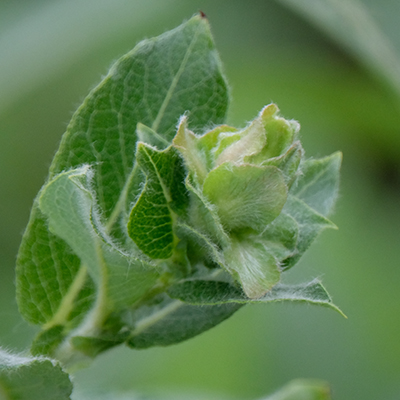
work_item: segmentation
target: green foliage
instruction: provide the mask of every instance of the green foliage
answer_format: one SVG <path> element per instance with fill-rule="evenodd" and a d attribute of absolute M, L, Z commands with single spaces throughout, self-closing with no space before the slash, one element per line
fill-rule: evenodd
<path fill-rule="evenodd" d="M 20 311 L 28 321 L 40 325 L 41 330 L 32 344 L 31 354 L 54 357 L 69 366 L 123 343 L 137 349 L 175 344 L 199 334 L 223 321 L 245 304 L 289 301 L 320 305 L 331 308 L 341 313 L 319 281 L 290 286 L 281 282 L 283 270 L 293 267 L 321 230 L 336 226 L 327 219 L 337 197 L 341 155 L 337 153 L 319 160 L 307 160 L 298 138 L 299 126 L 297 122 L 282 118 L 276 105 L 270 103 L 246 128 L 238 129 L 223 125 L 228 105 L 227 87 L 206 19 L 200 14 L 175 29 L 157 38 L 143 41 L 114 65 L 107 76 L 88 96 L 73 116 L 52 163 L 48 179 L 35 201 L 28 226 L 25 232 L 17 259 L 17 295 Z"/>
<path fill-rule="evenodd" d="M 278 391 L 264 400 L 329 400 L 331 399 L 329 386 L 325 383 L 320 381 L 308 380 L 294 380 Z"/>
<path fill-rule="evenodd" d="M 31 358 L 14 355 L 0 349 L 0 400 L 48 400 L 52 399 L 63 400 L 69 400 L 72 392 L 72 384 L 68 376 L 57 362 L 44 358 Z"/>

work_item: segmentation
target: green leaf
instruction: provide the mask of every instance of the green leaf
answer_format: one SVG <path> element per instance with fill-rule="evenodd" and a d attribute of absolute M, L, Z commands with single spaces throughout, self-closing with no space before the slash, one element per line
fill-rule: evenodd
<path fill-rule="evenodd" d="M 53 354 L 57 347 L 61 344 L 65 337 L 65 327 L 62 325 L 55 325 L 50 328 L 43 331 L 38 334 L 35 338 L 31 346 L 30 350 L 32 355 L 36 356 L 45 355 L 49 356 Z"/>
<path fill-rule="evenodd" d="M 325 158 L 315 160 L 311 159 L 304 161 L 301 165 L 301 170 L 302 174 L 292 188 L 290 193 L 302 200 L 312 208 L 321 214 L 325 216 L 330 213 L 338 195 L 339 181 L 339 174 L 342 158 L 341 152 L 337 152 Z"/>
<path fill-rule="evenodd" d="M 68 376 L 56 362 L 49 359 L 41 358 L 30 358 L 12 355 L 0 349 L 0 398 L 6 400 L 69 400 L 72 392 L 72 384 Z"/>
<path fill-rule="evenodd" d="M 251 228 L 257 231 L 261 231 L 279 215 L 285 203 L 287 194 L 287 189 L 282 174 L 276 167 L 268 166 L 262 167 L 251 165 L 236 165 L 229 163 L 225 163 L 216 168 L 209 173 L 204 183 L 203 192 L 207 199 L 217 207 L 217 212 L 224 227 L 229 231 L 238 230 L 245 228 Z"/>
<path fill-rule="evenodd" d="M 266 134 L 262 122 L 260 118 L 254 119 L 250 125 L 241 131 L 222 136 L 222 137 L 215 151 L 215 158 L 216 156 L 215 165 L 216 167 L 226 162 L 237 163 L 242 163 L 244 159 L 260 152 L 266 143 Z"/>
<path fill-rule="evenodd" d="M 241 283 L 243 290 L 248 297 L 253 299 L 258 298 L 264 295 L 275 285 L 280 281 L 280 270 L 278 261 L 271 253 L 262 241 L 250 240 L 248 238 L 240 240 L 234 239 L 230 247 L 224 251 L 226 269 Z"/>
<path fill-rule="evenodd" d="M 103 300 L 105 309 L 114 311 L 126 306 L 130 306 L 155 284 L 159 274 L 150 264 L 121 252 L 105 234 L 95 207 L 95 201 L 94 196 L 90 189 L 91 181 L 91 170 L 85 166 L 80 168 L 60 174 L 47 184 L 41 194 L 39 201 L 42 212 L 48 217 L 49 229 L 61 238 L 65 240 L 82 261 L 82 268 L 86 268 L 97 286 L 98 296 L 104 296 Z M 104 233 L 102 238 L 98 233 Z"/>
<path fill-rule="evenodd" d="M 296 302 L 313 304 L 331 308 L 345 316 L 338 307 L 334 305 L 331 298 L 324 287 L 317 279 L 305 284 L 292 285 L 278 284 L 262 297 L 255 299 L 249 299 L 243 291 L 230 283 L 211 280 L 189 280 L 173 285 L 168 291 L 169 296 L 179 300 L 188 304 L 205 306 L 234 303 L 245 304 L 254 303 L 287 302 Z"/>
<path fill-rule="evenodd" d="M 189 175 L 185 182 L 185 184 L 191 196 L 190 223 L 193 228 L 193 231 L 199 232 L 203 236 L 209 236 L 216 245 L 222 247 L 227 246 L 230 242 L 229 236 L 225 232 L 215 208 L 204 196 L 201 190 L 195 187 L 191 180 Z"/>
<path fill-rule="evenodd" d="M 221 71 L 219 58 L 214 46 L 207 20 L 198 14 L 181 26 L 156 38 L 143 41 L 130 52 L 117 61 L 103 81 L 92 91 L 73 116 L 50 169 L 50 178 L 54 178 L 57 174 L 85 164 L 91 164 L 93 172 L 92 188 L 107 231 L 120 230 L 120 220 L 126 220 L 128 209 L 137 196 L 141 177 L 134 165 L 137 136 L 136 127 L 138 123 L 144 124 L 168 141 L 172 140 L 176 124 L 183 113 L 188 112 L 193 128 L 202 129 L 206 126 L 223 122 L 226 114 L 228 100 L 226 83 Z M 27 320 L 36 324 L 43 324 L 54 320 L 66 298 L 75 288 L 77 280 L 82 280 L 81 260 L 66 242 L 48 230 L 47 219 L 40 210 L 36 201 L 19 251 L 17 263 L 17 295 L 20 311 Z M 88 277 L 76 295 L 70 315 L 78 322 L 91 306 L 93 297 L 93 286 Z M 123 239 L 126 232 L 122 229 L 118 236 Z"/>
<path fill-rule="evenodd" d="M 141 123 L 138 123 L 136 130 L 138 141 L 148 144 L 160 150 L 164 149 L 170 145 L 169 141 L 149 127 Z"/>
<path fill-rule="evenodd" d="M 268 396 L 262 400 L 330 400 L 331 398 L 329 385 L 324 381 L 305 379 L 297 379 L 299 380 L 294 380 L 272 395 Z"/>
<path fill-rule="evenodd" d="M 173 300 L 165 295 L 160 303 L 142 307 L 136 311 L 126 313 L 125 317 L 125 321 L 131 328 L 130 336 L 127 342 L 128 345 L 135 348 L 146 348 L 154 346 L 165 346 L 178 343 L 191 338 L 211 328 L 225 320 L 241 307 L 241 304 L 223 304 L 207 307 L 191 305 L 186 304 L 178 300 Z"/>
<path fill-rule="evenodd" d="M 267 226 L 260 236 L 262 242 L 268 249 L 280 262 L 296 251 L 296 246 L 298 242 L 299 227 L 296 221 L 292 217 L 282 212 L 272 223 Z"/>
<path fill-rule="evenodd" d="M 295 250 L 291 256 L 284 260 L 281 266 L 285 269 L 288 269 L 295 265 L 300 258 L 319 234 L 325 229 L 330 228 L 336 229 L 336 225 L 322 215 L 318 213 L 301 200 L 290 194 L 282 212 L 292 217 L 296 222 L 298 226 L 298 237 Z"/>
<path fill-rule="evenodd" d="M 187 127 L 187 117 L 183 116 L 179 123 L 177 133 L 173 140 L 173 145 L 182 155 L 185 161 L 187 168 L 200 184 L 202 184 L 207 174 L 206 161 L 206 156 L 204 151 L 199 148 L 199 138 L 191 131 Z"/>
<path fill-rule="evenodd" d="M 397 36 L 390 37 L 385 33 L 391 31 L 390 19 L 386 20 L 385 26 L 379 26 L 377 17 L 382 17 L 382 12 L 378 13 L 379 8 L 382 9 L 379 3 L 350 0 L 329 1 L 325 0 L 307 0 L 303 1 L 291 0 L 279 0 L 284 4 L 302 16 L 335 41 L 341 49 L 346 49 L 350 55 L 357 59 L 375 75 L 377 73 L 387 81 L 389 87 L 395 90 L 398 96 L 400 92 L 400 76 L 398 66 L 400 62 L 399 54 L 396 50 L 396 44 L 390 40 Z M 388 13 L 395 13 L 395 7 L 388 4 L 383 8 Z M 376 9 L 372 6 L 376 5 Z"/>
<path fill-rule="evenodd" d="M 139 142 L 136 157 L 137 162 L 146 176 L 146 182 L 142 192 L 131 212 L 128 225 L 128 234 L 136 244 L 145 254 L 154 259 L 166 259 L 171 257 L 177 240 L 174 234 L 174 221 L 176 217 L 175 213 L 184 214 L 187 207 L 188 199 L 184 183 L 185 173 L 181 159 L 173 147 L 161 152 Z"/>
<path fill-rule="evenodd" d="M 74 282 L 53 317 L 44 326 L 44 331 L 33 343 L 32 352 L 37 355 L 41 352 L 48 354 L 55 354 L 65 362 L 69 362 L 72 353 L 59 352 L 58 348 L 66 347 L 61 343 L 68 343 L 71 336 L 100 335 L 109 315 L 134 304 L 149 290 L 155 285 L 159 277 L 159 273 L 150 264 L 122 252 L 106 234 L 100 220 L 93 192 L 91 190 L 91 172 L 88 166 L 83 167 L 59 174 L 44 187 L 39 198 L 40 209 L 48 218 L 49 229 L 66 242 L 81 260 L 82 264 Z M 86 279 L 86 274 L 90 275 L 96 287 L 96 299 L 93 308 L 86 318 L 82 327 L 70 333 L 72 327 L 68 324 L 69 316 L 73 311 L 74 301 Z"/>
<path fill-rule="evenodd" d="M 302 158 L 304 154 L 304 151 L 300 143 L 301 142 L 295 142 L 287 151 L 286 153 L 278 157 L 272 158 L 265 161 L 260 165 L 269 165 L 277 167 L 282 173 L 285 179 L 286 185 L 290 188 L 294 182 L 297 177 L 298 173 L 298 169 Z"/>

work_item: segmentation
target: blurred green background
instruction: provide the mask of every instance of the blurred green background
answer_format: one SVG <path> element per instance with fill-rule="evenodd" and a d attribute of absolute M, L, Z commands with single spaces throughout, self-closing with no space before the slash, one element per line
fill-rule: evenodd
<path fill-rule="evenodd" d="M 14 263 L 22 233 L 27 222 L 32 201 L 43 182 L 53 155 L 73 111 L 114 60 L 129 50 L 142 38 L 157 35 L 176 26 L 200 9 L 207 14 L 232 88 L 232 103 L 228 122 L 241 126 L 254 117 L 265 104 L 276 101 L 284 117 L 300 120 L 303 143 L 308 156 L 323 156 L 342 149 L 344 156 L 340 196 L 333 219 L 340 231 L 325 231 L 295 269 L 286 276 L 286 281 L 297 282 L 320 276 L 337 303 L 348 316 L 348 321 L 331 311 L 314 307 L 285 305 L 247 306 L 220 326 L 180 345 L 141 351 L 119 348 L 100 356 L 91 367 L 76 374 L 75 382 L 82 390 L 107 388 L 145 392 L 202 392 L 208 398 L 255 399 L 272 391 L 294 378 L 319 378 L 331 382 L 334 398 L 339 400 L 400 399 L 400 60 L 400 3 L 396 0 L 289 0 L 275 1 L 203 0 L 50 0 L 22 1 L 0 0 L 0 345 L 21 351 L 27 347 L 35 330 L 19 317 L 14 296 Z"/>

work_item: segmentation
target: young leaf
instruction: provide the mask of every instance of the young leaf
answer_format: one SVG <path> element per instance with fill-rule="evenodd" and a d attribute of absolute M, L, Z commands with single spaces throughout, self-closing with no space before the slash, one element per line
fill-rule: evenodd
<path fill-rule="evenodd" d="M 243 290 L 247 296 L 252 299 L 259 298 L 264 295 L 275 285 L 280 281 L 280 271 L 277 259 L 271 253 L 265 245 L 259 241 L 245 239 L 241 240 L 236 239 L 232 241 L 231 247 L 226 249 L 224 253 L 226 264 L 226 269 L 241 283 Z"/>
<path fill-rule="evenodd" d="M 69 400 L 72 392 L 72 384 L 68 376 L 56 362 L 45 358 L 30 358 L 12 355 L 0 349 L 0 398 L 10 400 Z"/>
<path fill-rule="evenodd" d="M 324 287 L 317 279 L 305 284 L 290 285 L 280 284 L 275 285 L 269 292 L 262 297 L 255 299 L 248 298 L 241 290 L 227 282 L 223 282 L 210 280 L 191 280 L 176 284 L 169 289 L 168 293 L 170 297 L 177 299 L 188 304 L 197 305 L 213 305 L 233 303 L 245 304 L 252 303 L 258 303 L 281 302 L 283 301 L 307 303 L 331 308 L 343 315 L 344 315 L 338 307 L 334 305 L 331 298 Z"/>
<path fill-rule="evenodd" d="M 285 203 L 287 194 L 287 189 L 281 172 L 275 167 L 270 166 L 260 167 L 253 165 L 236 165 L 229 163 L 224 163 L 210 172 L 207 177 L 204 183 L 203 190 L 204 194 L 209 201 L 217 207 L 217 212 L 224 227 L 230 231 L 245 228 L 251 228 L 257 231 L 261 231 L 279 215 Z"/>
<path fill-rule="evenodd" d="M 229 237 L 224 230 L 219 217 L 216 211 L 216 207 L 205 198 L 202 192 L 193 185 L 189 175 L 185 182 L 186 187 L 191 195 L 191 202 L 192 206 L 190 210 L 190 222 L 193 227 L 196 227 L 192 230 L 201 232 L 202 236 L 209 236 L 216 245 L 221 247 L 226 246 L 230 243 Z"/>
<path fill-rule="evenodd" d="M 298 237 L 295 250 L 291 256 L 284 260 L 282 266 L 284 269 L 288 269 L 295 265 L 300 258 L 318 235 L 321 232 L 325 229 L 330 228 L 336 229 L 336 225 L 322 215 L 316 212 L 301 200 L 290 194 L 282 212 L 292 217 L 296 222 L 298 226 Z"/>
<path fill-rule="evenodd" d="M 136 127 L 138 123 L 145 124 L 167 140 L 171 140 L 178 120 L 183 113 L 188 112 L 192 126 L 201 129 L 205 126 L 223 122 L 226 114 L 228 98 L 225 80 L 221 72 L 220 61 L 213 43 L 207 20 L 199 14 L 179 27 L 156 38 L 143 41 L 114 65 L 106 77 L 88 96 L 72 118 L 50 169 L 50 178 L 54 178 L 57 174 L 85 164 L 92 165 L 94 178 L 92 184 L 107 229 L 111 231 L 128 210 L 137 193 L 131 190 L 137 171 L 134 167 L 134 158 L 137 138 Z M 19 251 L 17 263 L 17 295 L 20 311 L 27 320 L 38 325 L 52 321 L 75 284 L 81 277 L 81 261 L 66 241 L 56 236 L 48 230 L 47 219 L 40 210 L 36 201 Z M 71 314 L 77 320 L 90 307 L 88 281 L 77 294 Z"/>
<path fill-rule="evenodd" d="M 290 188 L 294 182 L 297 177 L 298 171 L 299 166 L 304 153 L 304 151 L 300 143 L 301 142 L 295 142 L 287 151 L 286 153 L 278 157 L 272 158 L 262 163 L 262 165 L 269 165 L 277 167 L 282 173 L 285 179 L 286 185 Z"/>
<path fill-rule="evenodd" d="M 40 210 L 47 216 L 50 230 L 67 242 L 74 252 L 82 261 L 82 268 L 86 268 L 97 286 L 98 297 L 103 297 L 103 308 L 115 311 L 122 307 L 131 305 L 155 284 L 159 274 L 150 264 L 122 253 L 112 242 L 106 242 L 107 237 L 101 237 L 98 233 L 104 231 L 94 208 L 95 200 L 90 188 L 91 173 L 89 167 L 85 166 L 58 175 L 44 187 L 39 199 Z"/>
<path fill-rule="evenodd" d="M 339 172 L 342 159 L 342 155 L 339 151 L 329 156 L 321 159 L 310 159 L 303 162 L 301 166 L 302 175 L 298 179 L 296 183 L 292 188 L 290 193 L 302 200 L 308 205 L 319 213 L 325 216 L 329 214 L 337 198 L 339 185 Z"/>
<path fill-rule="evenodd" d="M 129 235 L 143 253 L 154 259 L 167 259 L 172 255 L 177 239 L 174 234 L 174 221 L 176 217 L 175 213 L 183 214 L 187 206 L 188 200 L 184 183 L 185 172 L 182 165 L 182 161 L 173 146 L 163 151 L 158 151 L 151 147 L 139 142 L 136 157 L 137 162 L 146 176 L 146 183 L 139 198 L 131 212 L 128 224 L 128 231 Z"/>

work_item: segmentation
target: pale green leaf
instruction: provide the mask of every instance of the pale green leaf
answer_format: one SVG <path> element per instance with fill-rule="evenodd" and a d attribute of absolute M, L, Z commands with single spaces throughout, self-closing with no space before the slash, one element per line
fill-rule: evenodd
<path fill-rule="evenodd" d="M 205 153 L 199 147 L 199 138 L 191 131 L 187 127 L 187 120 L 186 116 L 183 116 L 180 121 L 176 135 L 173 140 L 173 145 L 182 155 L 185 161 L 186 167 L 199 183 L 202 184 L 207 174 L 207 170 L 206 165 L 207 165 Z"/>
<path fill-rule="evenodd" d="M 136 130 L 138 141 L 148 144 L 160 150 L 164 149 L 170 145 L 169 141 L 149 127 L 141 123 L 138 123 Z"/>
<path fill-rule="evenodd" d="M 266 245 L 261 241 L 252 240 L 252 237 L 240 240 L 236 239 L 232 240 L 231 246 L 224 251 L 226 269 L 239 281 L 247 297 L 254 299 L 262 297 L 266 293 L 275 285 L 280 281 L 280 273 L 279 262 L 271 253 Z"/>
<path fill-rule="evenodd" d="M 319 213 L 325 216 L 330 213 L 338 195 L 339 181 L 339 173 L 342 159 L 342 155 L 339 151 L 329 156 L 321 159 L 311 159 L 304 161 L 301 165 L 301 174 L 296 183 L 291 189 L 291 193 L 303 201 Z"/>
<path fill-rule="evenodd" d="M 279 215 L 285 203 L 287 194 L 287 190 L 282 173 L 276 167 L 268 166 L 262 167 L 251 165 L 236 165 L 229 163 L 225 163 L 216 168 L 209 173 L 204 183 L 203 192 L 207 199 L 216 207 L 223 226 L 229 231 L 238 230 L 245 228 L 251 228 L 257 231 L 261 231 Z"/>
<path fill-rule="evenodd" d="M 215 150 L 215 167 L 227 162 L 236 163 L 242 163 L 244 159 L 260 152 L 266 143 L 266 134 L 262 122 L 260 118 L 256 118 L 250 125 L 241 131 L 236 133 L 232 133 L 228 135 L 222 136 L 217 148 Z"/>
<path fill-rule="evenodd" d="M 285 179 L 286 185 L 290 188 L 294 182 L 297 177 L 299 173 L 298 169 L 302 158 L 304 154 L 304 151 L 302 147 L 300 142 L 295 142 L 283 155 L 266 160 L 260 165 L 269 165 L 277 167 L 282 173 Z"/>
<path fill-rule="evenodd" d="M 299 124 L 295 121 L 291 120 L 287 120 L 279 116 L 279 108 L 274 104 L 272 103 L 262 109 L 259 115 L 259 119 L 266 136 L 266 143 L 262 150 L 251 156 L 246 159 L 249 162 L 256 164 L 260 164 L 269 159 L 283 155 L 296 138 L 298 132 L 300 128 Z"/>
<path fill-rule="evenodd" d="M 191 195 L 190 224 L 194 227 L 194 230 L 199 232 L 203 236 L 209 236 L 216 245 L 223 247 L 229 244 L 230 240 L 222 225 L 215 206 L 208 201 L 204 196 L 201 190 L 195 187 L 191 180 L 189 175 L 185 182 L 186 187 Z"/>
<path fill-rule="evenodd" d="M 107 236 L 100 237 L 98 232 L 103 232 L 103 228 L 100 223 L 100 218 L 95 209 L 95 201 L 94 196 L 90 189 L 90 169 L 86 166 L 60 174 L 47 184 L 41 194 L 39 200 L 40 208 L 47 217 L 49 222 L 49 229 L 59 237 L 65 240 L 82 261 L 82 268 L 87 268 L 98 289 L 109 303 L 104 306 L 113 310 L 133 304 L 137 300 L 150 288 L 154 285 L 159 275 L 150 264 L 123 253 L 115 246 Z"/>
<path fill-rule="evenodd" d="M 329 386 L 326 382 L 317 380 L 305 379 L 299 379 L 292 381 L 281 389 L 266 398 L 261 399 L 263 400 L 331 400 L 331 394 Z"/>
<path fill-rule="evenodd" d="M 0 349 L 0 400 L 69 400 L 72 392 L 72 384 L 68 376 L 56 362 L 45 358 L 31 358 L 18 356 L 10 354 Z"/>

